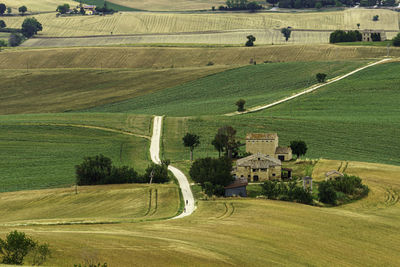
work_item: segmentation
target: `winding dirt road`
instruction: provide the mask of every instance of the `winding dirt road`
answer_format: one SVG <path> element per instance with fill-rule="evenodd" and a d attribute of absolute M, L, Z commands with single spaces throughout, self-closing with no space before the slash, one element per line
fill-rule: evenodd
<path fill-rule="evenodd" d="M 185 206 L 184 212 L 171 219 L 176 219 L 185 217 L 191 215 L 194 211 L 196 207 L 195 206 L 194 198 L 187 178 L 182 171 L 173 166 L 169 165 L 168 169 L 172 172 L 177 179 L 181 190 Z M 155 116 L 153 123 L 153 133 L 151 138 L 150 153 L 152 161 L 157 164 L 161 164 L 160 155 L 160 142 L 162 129 L 162 125 L 163 117 L 161 116 Z"/>

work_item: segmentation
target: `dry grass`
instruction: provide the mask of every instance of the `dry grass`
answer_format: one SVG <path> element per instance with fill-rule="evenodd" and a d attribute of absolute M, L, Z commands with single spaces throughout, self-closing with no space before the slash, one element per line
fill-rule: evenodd
<path fill-rule="evenodd" d="M 28 49 L 6 50 L 0 53 L 0 69 L 28 69 L 71 68 L 159 68 L 184 67 L 205 67 L 209 61 L 217 65 L 241 66 L 249 64 L 249 60 L 253 59 L 259 63 L 265 61 L 277 62 L 298 61 L 322 61 L 378 58 L 386 55 L 387 51 L 385 47 L 349 47 L 329 45 L 275 45 L 273 46 L 262 46 L 250 48 L 242 47 L 208 48 L 178 47 L 167 48 L 163 47 L 124 47 L 68 48 L 46 49 Z M 400 48 L 394 48 L 390 50 L 392 56 L 400 56 Z"/>
<path fill-rule="evenodd" d="M 73 36 L 104 35 L 117 34 L 170 33 L 217 31 L 244 30 L 251 34 L 253 30 L 279 29 L 283 27 L 291 26 L 296 29 L 323 30 L 350 29 L 357 29 L 357 23 L 361 23 L 361 29 L 368 29 L 399 30 L 399 18 L 396 12 L 385 10 L 350 9 L 352 10 L 329 12 L 303 13 L 257 13 L 253 14 L 245 13 L 199 14 L 124 12 L 108 16 L 83 16 L 61 17 L 57 18 L 55 14 L 44 14 L 35 16 L 43 25 L 43 31 L 38 35 L 45 36 L 56 36 L 60 37 Z M 4 19 L 9 27 L 19 27 L 25 17 L 5 17 Z M 372 21 L 373 15 L 379 15 L 379 21 Z M 233 38 L 228 35 L 225 42 L 229 42 L 229 38 Z"/>
<path fill-rule="evenodd" d="M 136 185 L 128 184 L 126 185 L 92 186 L 77 187 L 78 193 L 75 192 L 75 187 L 68 188 L 13 192 L 0 194 L 0 224 L 6 224 L 10 225 L 21 224 L 63 224 L 68 223 L 115 222 L 135 220 L 165 218 L 173 216 L 177 213 L 179 206 L 179 194 L 177 186 L 173 185 Z"/>
<path fill-rule="evenodd" d="M 112 266 L 144 265 L 149 266 L 185 266 L 189 265 L 226 266 L 265 266 L 269 265 L 312 266 L 398 266 L 400 262 L 398 251 L 400 244 L 399 232 L 400 206 L 396 200 L 400 189 L 400 167 L 386 165 L 350 162 L 347 173 L 360 175 L 371 190 L 370 196 L 362 200 L 336 208 L 321 208 L 292 203 L 257 199 L 222 199 L 214 201 L 199 201 L 198 208 L 192 216 L 179 220 L 110 225 L 86 225 L 7 227 L 1 227 L 1 236 L 13 229 L 24 231 L 40 240 L 49 242 L 53 250 L 53 258 L 49 260 L 49 265 L 68 266 L 89 259 L 105 262 Z M 338 166 L 341 162 L 331 163 Z M 391 190 L 389 195 L 385 188 Z"/>
<path fill-rule="evenodd" d="M 222 67 L 203 67 L 201 68 L 174 68 L 170 69 L 118 70 L 84 70 L 80 69 L 26 70 L 15 71 L 7 70 L 0 71 L 0 78 L 3 82 L 2 93 L 0 97 L 0 101 L 2 104 L 0 108 L 0 114 L 60 112 L 82 109 L 119 101 L 138 96 L 181 84 L 181 83 L 190 81 L 227 69 Z"/>

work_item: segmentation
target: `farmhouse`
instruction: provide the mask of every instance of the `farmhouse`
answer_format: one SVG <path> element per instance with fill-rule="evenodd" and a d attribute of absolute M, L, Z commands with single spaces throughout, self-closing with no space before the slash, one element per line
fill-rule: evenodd
<path fill-rule="evenodd" d="M 292 159 L 292 151 L 290 147 L 279 147 L 279 141 L 277 133 L 248 133 L 246 136 L 246 152 L 253 154 L 260 153 L 272 157 L 279 159 L 281 161 L 288 161 Z"/>
<path fill-rule="evenodd" d="M 375 41 L 385 41 L 386 39 L 386 35 L 385 31 L 381 30 L 363 30 L 361 31 L 362 37 L 362 41 L 366 42 Z"/>
<path fill-rule="evenodd" d="M 234 176 L 238 179 L 246 179 L 254 182 L 267 180 L 281 178 L 281 161 L 273 157 L 259 153 L 255 154 L 238 160 L 237 159 L 236 166 L 232 171 Z"/>
<path fill-rule="evenodd" d="M 96 10 L 96 6 L 94 5 L 83 5 L 82 7 L 85 12 L 85 15 L 91 15 L 95 14 Z"/>

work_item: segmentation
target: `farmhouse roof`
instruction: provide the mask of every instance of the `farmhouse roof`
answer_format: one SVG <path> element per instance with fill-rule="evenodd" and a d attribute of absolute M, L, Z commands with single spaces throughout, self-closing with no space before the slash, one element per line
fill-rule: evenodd
<path fill-rule="evenodd" d="M 228 189 L 229 189 L 241 187 L 249 185 L 248 184 L 247 179 L 242 179 L 238 178 L 240 179 L 235 179 L 232 183 L 225 187 L 223 188 Z"/>
<path fill-rule="evenodd" d="M 331 171 L 326 172 L 325 176 L 327 176 L 327 177 L 332 175 L 335 174 L 339 176 L 344 176 L 343 173 L 340 172 L 335 170 L 331 170 Z"/>
<path fill-rule="evenodd" d="M 90 9 L 95 9 L 96 7 L 96 5 L 83 5 L 83 8 Z"/>
<path fill-rule="evenodd" d="M 278 146 L 276 149 L 276 152 L 274 153 L 279 154 L 288 154 L 292 152 L 291 148 L 289 147 L 282 147 Z"/>
<path fill-rule="evenodd" d="M 248 133 L 246 136 L 246 140 L 272 140 L 277 139 L 278 137 L 277 133 Z"/>
<path fill-rule="evenodd" d="M 270 156 L 264 155 L 266 154 L 256 153 L 258 154 L 251 155 L 247 157 L 237 160 L 236 165 L 239 167 L 249 167 L 259 169 L 263 169 L 275 166 L 281 166 L 281 161 Z"/>

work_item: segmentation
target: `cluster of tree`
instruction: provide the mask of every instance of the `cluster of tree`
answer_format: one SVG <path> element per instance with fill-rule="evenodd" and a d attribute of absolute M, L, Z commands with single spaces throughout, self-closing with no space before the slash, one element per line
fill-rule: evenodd
<path fill-rule="evenodd" d="M 41 244 L 38 242 L 27 236 L 22 232 L 14 231 L 9 233 L 8 233 L 5 239 L 0 239 L 0 250 L 1 262 L 2 264 L 23 265 L 25 257 L 29 254 L 32 261 L 31 265 L 42 265 L 46 260 L 50 256 L 51 252 L 47 243 Z"/>
<path fill-rule="evenodd" d="M 280 8 L 293 8 L 297 9 L 308 8 L 316 8 L 318 9 L 324 7 L 330 7 L 337 6 L 335 7 L 350 6 L 354 6 L 359 4 L 362 6 L 376 6 L 374 5 L 383 6 L 396 6 L 395 0 L 386 0 L 382 1 L 372 0 L 360 0 L 362 1 L 356 0 L 278 0 L 267 0 L 267 2 L 273 5 L 278 4 Z"/>
<path fill-rule="evenodd" d="M 241 0 L 227 0 L 226 2 L 226 6 L 221 5 L 220 7 L 219 5 L 219 10 L 223 11 L 224 10 L 248 10 L 254 12 L 254 11 L 262 9 L 263 7 L 256 2 L 255 1 Z"/>
<path fill-rule="evenodd" d="M 393 46 L 398 46 L 396 47 L 400 46 L 400 33 L 398 34 L 397 35 L 397 36 L 392 39 L 392 42 Z"/>
<path fill-rule="evenodd" d="M 349 31 L 337 30 L 330 34 L 330 43 L 349 42 L 363 41 L 362 40 L 362 34 L 357 30 L 353 31 Z"/>
<path fill-rule="evenodd" d="M 117 167 L 112 165 L 112 160 L 109 158 L 102 155 L 98 155 L 93 157 L 86 157 L 82 163 L 75 166 L 76 174 L 76 181 L 77 185 L 88 185 L 111 184 L 136 183 L 164 183 L 169 181 L 168 170 L 169 161 L 164 161 L 161 165 L 151 164 L 146 170 L 145 175 L 139 175 L 134 169 L 127 166 Z"/>
<path fill-rule="evenodd" d="M 229 126 L 226 126 L 219 128 L 217 133 L 214 138 L 211 144 L 213 145 L 215 149 L 219 152 L 219 157 L 221 157 L 221 153 L 225 153 L 225 156 L 231 159 L 232 158 L 236 158 L 239 154 L 239 148 L 241 145 L 240 141 L 236 141 L 236 131 L 233 127 Z"/>
<path fill-rule="evenodd" d="M 311 191 L 305 189 L 301 186 L 295 180 L 287 182 L 272 180 L 266 180 L 262 185 L 262 195 L 266 196 L 267 198 L 285 201 L 291 201 L 306 204 L 313 204 L 313 197 Z"/>
<path fill-rule="evenodd" d="M 95 11 L 96 9 L 96 13 L 97 12 L 105 14 L 112 14 L 116 11 L 110 8 L 108 8 L 107 3 L 105 0 L 104 3 L 103 7 L 96 7 Z"/>
<path fill-rule="evenodd" d="M 22 26 L 21 31 L 23 35 L 27 38 L 29 38 L 36 34 L 37 34 L 38 31 L 42 31 L 42 24 L 33 17 L 31 18 L 26 18 L 23 23 Z"/>
<path fill-rule="evenodd" d="M 64 5 L 59 5 L 56 10 L 58 12 L 62 14 L 66 14 L 70 9 L 70 5 L 68 4 L 62 4 Z"/>
<path fill-rule="evenodd" d="M 231 173 L 232 169 L 232 163 L 231 159 L 224 157 L 217 158 L 213 158 L 207 157 L 208 158 L 197 159 L 192 165 L 190 169 L 189 173 L 193 181 L 200 184 L 204 192 L 209 196 L 216 195 L 221 197 L 224 193 L 224 187 L 228 185 L 233 182 L 234 178 Z"/>
<path fill-rule="evenodd" d="M 255 43 L 256 39 L 253 35 L 249 35 L 248 37 L 247 35 L 247 39 L 248 39 L 246 43 L 245 42 L 245 46 L 249 47 L 254 46 L 254 41 Z"/>
<path fill-rule="evenodd" d="M 359 199 L 364 197 L 368 195 L 369 191 L 368 186 L 362 184 L 362 179 L 356 176 L 352 176 L 344 175 L 344 176 L 333 179 L 326 181 L 320 182 L 318 189 L 319 191 L 318 196 L 320 201 L 327 204 L 336 205 L 346 203 L 350 201 Z"/>

